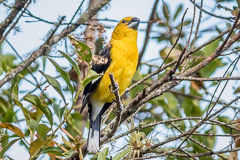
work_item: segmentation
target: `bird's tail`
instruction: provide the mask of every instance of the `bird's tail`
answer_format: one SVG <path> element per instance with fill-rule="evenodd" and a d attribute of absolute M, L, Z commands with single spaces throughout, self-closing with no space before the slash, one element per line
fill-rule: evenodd
<path fill-rule="evenodd" d="M 99 151 L 100 143 L 100 127 L 101 119 L 101 115 L 98 115 L 94 121 L 90 119 L 89 127 L 88 140 L 88 145 L 87 149 L 89 153 L 95 153 Z"/>

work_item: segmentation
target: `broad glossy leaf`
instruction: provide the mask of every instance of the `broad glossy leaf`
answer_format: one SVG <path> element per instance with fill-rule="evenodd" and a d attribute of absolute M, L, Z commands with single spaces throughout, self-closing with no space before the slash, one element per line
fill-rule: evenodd
<path fill-rule="evenodd" d="M 66 103 L 66 101 L 64 96 L 61 90 L 61 87 L 58 81 L 54 78 L 46 74 L 41 71 L 39 71 L 47 80 L 50 85 L 58 92 L 64 101 L 65 105 Z"/>

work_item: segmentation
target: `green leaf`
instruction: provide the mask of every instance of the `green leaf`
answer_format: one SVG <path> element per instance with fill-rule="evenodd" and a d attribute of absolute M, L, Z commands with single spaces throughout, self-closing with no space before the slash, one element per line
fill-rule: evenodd
<path fill-rule="evenodd" d="M 177 9 L 174 15 L 174 16 L 173 20 L 175 20 L 178 16 L 181 11 L 182 11 L 183 7 L 183 6 L 184 5 L 180 4 Z"/>
<path fill-rule="evenodd" d="M 23 97 L 23 99 L 29 102 L 41 110 L 45 115 L 49 121 L 52 127 L 53 123 L 52 114 L 48 107 L 42 104 L 40 99 L 36 95 L 28 94 L 27 95 Z"/>
<path fill-rule="evenodd" d="M 7 122 L 11 123 L 15 121 L 16 121 L 16 112 L 14 111 L 14 107 L 12 106 L 9 108 L 8 108 L 7 112 L 4 113 L 4 118 L 3 116 L 2 122 Z"/>
<path fill-rule="evenodd" d="M 5 128 L 12 131 L 13 132 L 19 136 L 19 137 L 24 138 L 25 136 L 23 133 L 21 129 L 9 123 L 1 123 L 0 121 L 0 128 Z"/>
<path fill-rule="evenodd" d="M 40 124 L 37 129 L 38 136 L 42 138 L 43 139 L 45 139 L 47 134 L 51 129 L 44 124 Z"/>
<path fill-rule="evenodd" d="M 191 20 L 187 20 L 183 22 L 183 26 L 186 26 L 190 24 L 191 22 Z"/>
<path fill-rule="evenodd" d="M 79 128 L 84 127 L 89 124 L 87 123 L 88 124 L 83 123 L 83 116 L 76 112 L 71 113 L 69 116 L 68 114 L 67 121 L 67 125 L 66 129 L 70 134 L 73 137 L 79 136 L 81 134 L 81 130 L 80 132 Z"/>
<path fill-rule="evenodd" d="M 46 64 L 47 56 L 43 56 L 42 59 L 43 64 L 42 62 L 43 67 L 43 71 L 45 71 L 46 68 Z"/>
<path fill-rule="evenodd" d="M 164 3 L 162 8 L 164 16 L 167 22 L 169 22 L 169 18 L 170 18 L 169 14 L 170 14 L 168 5 L 165 3 Z"/>
<path fill-rule="evenodd" d="M 31 112 L 30 114 L 30 118 L 37 122 L 38 123 L 39 123 L 43 115 L 43 113 L 40 109 L 40 108 L 37 107 L 35 112 Z"/>
<path fill-rule="evenodd" d="M 43 145 L 44 145 L 50 142 L 50 140 L 49 139 L 45 140 L 45 141 L 40 138 L 37 139 L 30 144 L 29 152 L 31 157 L 33 157 L 31 156 L 39 152 L 40 152 L 41 149 Z"/>
<path fill-rule="evenodd" d="M 42 150 L 42 153 L 51 153 L 56 155 L 63 156 L 63 155 L 60 150 L 60 149 L 56 147 L 51 146 L 49 147 L 48 147 Z"/>
<path fill-rule="evenodd" d="M 211 62 L 206 66 L 202 69 L 200 71 L 200 75 L 201 73 L 202 77 L 209 77 L 214 73 L 216 69 L 221 69 L 219 68 L 223 66 L 227 63 L 223 63 L 220 58 L 219 59 L 215 59 L 215 60 Z"/>
<path fill-rule="evenodd" d="M 63 153 L 63 154 L 66 159 L 70 158 L 74 152 L 74 150 L 72 149 L 68 151 Z"/>
<path fill-rule="evenodd" d="M 197 117 L 198 116 L 202 116 L 202 112 L 199 105 L 199 100 L 186 97 L 185 97 L 183 102 L 181 103 L 181 107 L 185 108 L 184 109 L 185 114 L 190 117 L 191 116 Z"/>
<path fill-rule="evenodd" d="M 208 56 L 212 54 L 217 48 L 219 46 L 220 40 L 218 39 L 216 40 L 205 47 L 204 46 L 203 53 L 204 51 L 204 56 Z"/>
<path fill-rule="evenodd" d="M 16 142 L 21 139 L 19 138 L 13 140 L 5 146 L 1 151 L 0 154 L 0 158 L 3 157 L 4 153 Z"/>
<path fill-rule="evenodd" d="M 204 144 L 210 148 L 213 148 L 216 140 L 216 136 L 207 136 L 207 138 L 206 136 L 202 142 L 204 143 L 202 144 Z M 205 131 L 205 134 L 216 134 L 216 126 L 214 125 L 212 125 L 210 129 L 209 127 L 209 129 Z"/>
<path fill-rule="evenodd" d="M 47 80 L 50 85 L 58 92 L 64 101 L 65 105 L 66 103 L 66 101 L 64 96 L 61 90 L 61 87 L 58 81 L 54 78 L 46 74 L 41 71 L 39 71 Z"/>
<path fill-rule="evenodd" d="M 176 97 L 171 93 L 167 93 L 165 94 L 160 97 L 159 98 L 159 103 L 161 103 L 161 98 L 163 103 L 161 105 L 164 110 L 170 117 L 175 118 L 179 117 L 180 116 L 180 112 L 178 108 L 178 105 L 179 103 Z M 167 99 L 167 104 L 166 102 Z"/>
<path fill-rule="evenodd" d="M 13 96 L 13 100 L 16 105 L 20 107 L 24 115 L 26 122 L 28 123 L 30 119 L 30 114 L 28 110 L 24 107 L 23 106 L 21 102 L 17 99 L 14 97 Z"/>
<path fill-rule="evenodd" d="M 84 79 L 83 84 L 84 87 L 89 83 L 94 80 L 101 77 L 102 76 L 104 75 L 102 74 L 97 74 L 95 71 L 91 70 L 90 73 L 87 78 Z"/>
<path fill-rule="evenodd" d="M 56 115 L 58 116 L 60 122 L 62 118 L 62 116 L 63 114 L 66 106 L 61 108 L 60 109 L 59 105 L 55 104 L 53 104 L 53 108 Z"/>
<path fill-rule="evenodd" d="M 70 148 L 73 148 L 72 144 L 68 141 L 62 136 L 62 141 L 63 139 L 64 144 Z"/>
<path fill-rule="evenodd" d="M 18 90 L 18 85 L 19 84 L 15 83 L 12 89 L 12 97 L 13 97 L 17 99 L 18 99 L 18 92 L 19 88 Z"/>
<path fill-rule="evenodd" d="M 105 148 L 99 152 L 98 155 L 97 160 L 106 160 L 106 156 L 108 155 L 108 148 Z"/>
<path fill-rule="evenodd" d="M 0 104 L 1 108 L 0 106 L 0 111 L 4 113 L 7 112 L 8 108 L 8 102 L 2 97 L 0 97 Z"/>
<path fill-rule="evenodd" d="M 228 117 L 224 116 L 221 116 L 217 117 L 217 120 L 221 122 L 227 123 L 227 124 L 231 122 L 232 120 Z M 232 134 L 236 132 L 228 127 L 226 127 L 222 125 L 220 125 L 220 126 L 226 135 L 227 134 Z"/>
<path fill-rule="evenodd" d="M 61 51 L 59 51 L 71 64 L 72 66 L 75 70 L 78 76 L 79 80 L 81 80 L 81 73 L 79 69 L 77 64 L 69 57 L 70 56 L 65 53 Z"/>
<path fill-rule="evenodd" d="M 31 118 L 30 119 L 27 123 L 27 124 L 31 129 L 36 131 L 38 129 L 39 123 L 39 122 Z"/>
<path fill-rule="evenodd" d="M 130 149 L 127 149 L 117 154 L 113 157 L 113 160 L 119 160 L 128 154 L 132 149 L 133 148 L 128 148 Z"/>
<path fill-rule="evenodd" d="M 191 20 L 187 20 L 183 22 L 183 26 L 185 26 L 189 25 L 192 21 Z M 180 22 L 175 28 L 178 30 L 182 29 L 181 28 L 182 22 Z"/>
<path fill-rule="evenodd" d="M 240 87 L 238 87 L 234 92 L 234 94 L 239 93 L 240 93 Z"/>
<path fill-rule="evenodd" d="M 70 90 L 72 95 L 73 95 L 74 91 L 74 89 L 70 81 L 70 79 L 69 74 L 62 69 L 55 61 L 49 58 L 49 59 L 55 67 L 59 73 L 60 73 L 62 78 L 64 79 L 68 86 Z"/>
<path fill-rule="evenodd" d="M 88 63 L 90 62 L 92 58 L 92 54 L 91 50 L 88 46 L 88 45 L 85 44 L 71 36 L 68 35 L 68 37 L 70 40 L 72 44 L 72 46 L 73 44 L 77 52 L 80 56 L 82 59 L 83 60 L 87 62 Z"/>

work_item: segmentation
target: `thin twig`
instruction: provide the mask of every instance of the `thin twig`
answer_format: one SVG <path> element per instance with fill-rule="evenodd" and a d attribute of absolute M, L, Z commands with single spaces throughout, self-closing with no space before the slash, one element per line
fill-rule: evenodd
<path fill-rule="evenodd" d="M 14 6 L 10 8 L 13 10 L 11 12 L 1 24 L 0 22 L 0 39 L 2 39 L 2 36 L 6 29 L 13 21 L 19 12 L 25 5 L 27 2 L 27 0 L 16 0 Z"/>
<path fill-rule="evenodd" d="M 150 37 L 150 34 L 153 23 L 148 23 L 145 35 L 144 43 L 141 51 L 139 54 L 139 57 L 138 64 L 140 64 L 142 58 L 144 53 L 145 53 L 146 48 Z M 154 19 L 154 15 L 155 17 L 157 7 L 159 0 L 155 0 L 155 3 L 154 3 L 152 11 L 150 16 L 149 21 L 153 21 Z"/>
<path fill-rule="evenodd" d="M 22 16 L 23 14 L 26 10 L 31 2 L 31 0 L 27 3 L 26 4 L 23 11 L 21 13 L 16 20 L 11 26 L 7 32 L 2 36 L 1 35 L 0 44 L 1 44 L 7 36 L 16 25 Z"/>
<path fill-rule="evenodd" d="M 111 1 L 109 0 L 102 0 L 97 6 L 92 9 L 89 10 L 82 14 L 75 24 L 70 26 L 71 27 L 63 29 L 61 33 L 53 38 L 50 39 L 48 43 L 45 42 L 44 44 L 39 47 L 39 49 L 38 49 L 31 54 L 31 56 L 20 65 L 9 73 L 3 78 L 0 81 L 0 87 L 1 87 L 7 82 L 13 79 L 14 78 L 23 70 L 38 58 L 44 55 L 49 51 L 50 51 L 51 47 L 68 35 L 68 34 L 72 32 L 80 25 L 85 23 L 86 22 L 93 16 L 103 7 Z"/>
<path fill-rule="evenodd" d="M 231 80 L 240 80 L 240 77 L 239 76 L 227 77 L 212 77 L 206 78 L 192 77 L 187 77 L 175 76 L 177 77 L 172 77 L 173 80 L 182 80 L 197 81 L 216 81 Z"/>
<path fill-rule="evenodd" d="M 196 4 L 196 5 L 199 9 L 203 10 L 203 12 L 209 15 L 220 19 L 231 20 L 235 19 L 235 17 L 223 17 L 225 16 L 216 15 L 203 9 L 202 7 Z M 193 3 L 193 0 L 191 0 L 189 1 Z"/>

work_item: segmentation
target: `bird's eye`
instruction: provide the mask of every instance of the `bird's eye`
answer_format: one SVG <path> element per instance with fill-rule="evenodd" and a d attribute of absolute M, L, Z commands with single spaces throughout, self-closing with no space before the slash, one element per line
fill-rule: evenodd
<path fill-rule="evenodd" d="M 126 21 L 127 20 L 123 20 L 122 23 L 125 23 Z"/>

